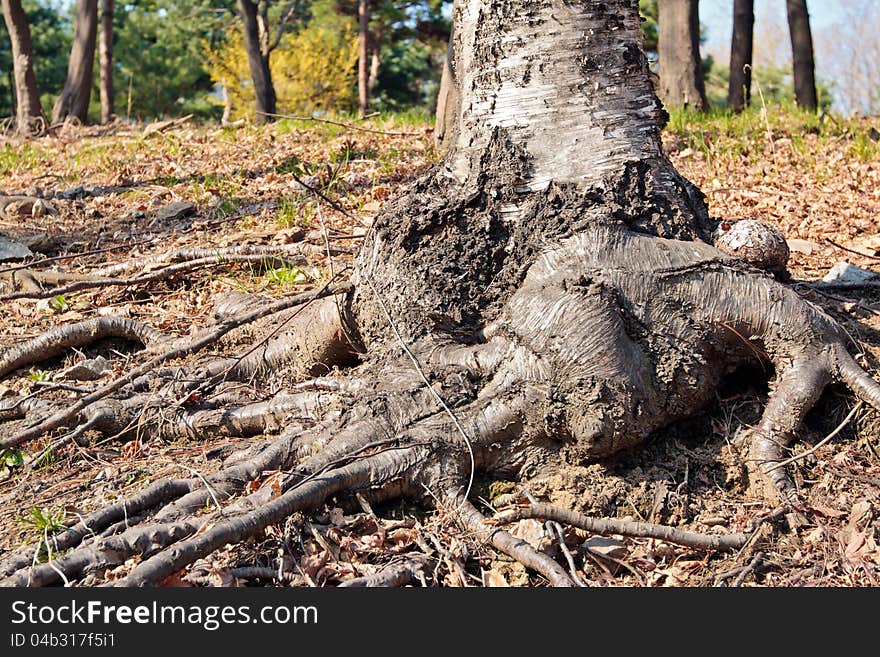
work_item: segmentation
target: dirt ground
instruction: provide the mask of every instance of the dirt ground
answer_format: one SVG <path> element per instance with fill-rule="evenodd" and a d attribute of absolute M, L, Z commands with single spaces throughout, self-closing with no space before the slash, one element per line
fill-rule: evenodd
<path fill-rule="evenodd" d="M 38 258 L 64 256 L 39 268 L 83 272 L 173 248 L 287 244 L 303 237 L 311 245 L 305 265 L 266 268 L 250 264 L 220 264 L 145 285 L 104 287 L 47 298 L 2 301 L 0 350 L 60 324 L 106 314 L 141 319 L 162 332 L 184 336 L 210 324 L 216 296 L 236 290 L 278 296 L 313 289 L 344 269 L 381 204 L 438 159 L 428 125 L 375 121 L 356 128 L 285 120 L 269 127 L 125 126 L 70 128 L 33 142 L 0 141 L 0 193 L 41 195 L 56 208 L 57 216 L 0 218 L 0 235 L 29 244 Z M 644 448 L 605 463 L 562 469 L 553 476 L 524 484 L 530 496 L 588 514 L 661 523 L 703 533 L 753 532 L 755 538 L 740 552 L 724 554 L 680 547 L 652 539 L 594 536 L 570 529 L 532 520 L 520 521 L 513 533 L 576 568 L 579 579 L 591 586 L 877 586 L 880 575 L 880 414 L 862 407 L 831 441 L 811 449 L 841 425 L 856 403 L 844 390 L 830 386 L 809 419 L 793 452 L 802 456 L 790 465 L 807 507 L 757 523 L 775 508 L 749 490 L 734 440 L 758 420 L 766 395 L 768 374 L 756 359 L 755 368 L 735 373 L 703 414 L 656 434 Z M 876 288 L 821 290 L 799 282 L 816 281 L 840 261 L 880 271 L 880 155 L 875 145 L 880 120 L 803 122 L 786 116 L 753 114 L 736 122 L 675 122 L 664 138 L 674 164 L 706 193 L 712 216 L 727 219 L 760 219 L 776 225 L 790 242 L 792 285 L 846 326 L 863 365 L 877 378 L 880 361 L 880 290 Z M 215 553 L 167 583 L 186 586 L 332 586 L 407 558 L 425 561 L 421 580 L 428 586 L 543 586 L 544 580 L 465 534 L 449 512 L 431 512 L 400 502 L 379 507 L 339 508 L 332 504 L 309 517 L 299 515 L 251 540 Z M 249 442 L 206 438 L 205 442 L 156 443 L 107 439 L 62 448 L 44 467 L 0 466 L 0 558 L 54 526 L 75 523 L 79 517 L 161 478 L 215 472 L 224 456 Z M 119 373 L 143 361 L 143 355 L 122 343 L 106 342 L 0 378 L 0 397 L 37 393 L 55 397 L 80 393 L 52 388 L 65 367 L 102 353 Z M 481 479 L 476 490 L 485 507 L 522 485 Z M 91 574 L 87 585 L 122 576 L 133 566 L 129 562 L 111 571 Z M 192 203 L 192 211 L 161 216 L 160 210 L 177 201 Z M 24 456 L 41 452 L 46 442 L 28 443 Z M 282 372 L 266 391 L 283 385 Z M 321 190 L 322 200 L 302 185 Z"/>

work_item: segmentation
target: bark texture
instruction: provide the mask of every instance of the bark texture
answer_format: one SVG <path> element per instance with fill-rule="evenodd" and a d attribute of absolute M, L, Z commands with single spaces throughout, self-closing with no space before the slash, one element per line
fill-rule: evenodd
<path fill-rule="evenodd" d="M 750 104 L 753 43 L 754 9 L 754 0 L 734 0 L 732 41 L 731 48 L 728 99 L 728 107 L 737 112 L 741 112 Z"/>
<path fill-rule="evenodd" d="M 454 138 L 458 108 L 458 91 L 453 70 L 454 53 L 453 48 L 453 39 L 450 38 L 444 63 L 437 100 L 434 135 L 436 145 L 441 154 L 445 154 Z"/>
<path fill-rule="evenodd" d="M 670 107 L 687 107 L 701 111 L 708 111 L 699 45 L 699 21 L 698 0 L 658 0 L 658 49 L 660 88 L 659 95 L 664 104 Z"/>
<path fill-rule="evenodd" d="M 113 53 L 113 28 L 114 0 L 101 0 L 101 26 L 99 48 L 101 123 L 105 124 L 111 122 L 115 115 L 114 98 Z"/>
<path fill-rule="evenodd" d="M 818 101 L 815 76 L 814 51 L 808 10 L 806 0 L 786 0 L 787 13 L 792 49 L 795 93 L 797 104 L 806 109 L 815 111 L 818 107 Z"/>
<path fill-rule="evenodd" d="M 74 38 L 69 61 L 66 83 L 53 108 L 52 117 L 53 123 L 58 123 L 70 118 L 74 118 L 85 124 L 88 119 L 88 110 L 93 81 L 93 69 L 98 27 L 98 0 L 77 0 L 74 28 Z"/>
<path fill-rule="evenodd" d="M 244 32 L 244 40 L 256 101 L 256 118 L 258 122 L 273 121 L 273 115 L 277 113 L 276 95 L 269 65 L 268 33 L 264 24 L 262 31 L 260 27 L 258 5 L 253 0 L 237 0 L 238 11 L 243 22 Z"/>
<path fill-rule="evenodd" d="M 16 131 L 21 135 L 28 136 L 42 132 L 46 128 L 39 97 L 33 66 L 33 51 L 28 20 L 27 16 L 22 7 L 21 0 L 2 0 L 3 14 L 10 40 L 13 62 L 13 75 L 16 104 Z"/>

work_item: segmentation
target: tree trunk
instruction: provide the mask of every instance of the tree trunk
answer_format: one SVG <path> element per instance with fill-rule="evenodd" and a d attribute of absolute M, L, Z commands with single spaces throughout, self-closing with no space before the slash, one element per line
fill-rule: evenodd
<path fill-rule="evenodd" d="M 114 100 L 113 59 L 113 26 L 114 0 L 102 0 L 101 9 L 101 28 L 99 48 L 100 86 L 101 116 L 101 124 L 110 123 L 115 117 Z"/>
<path fill-rule="evenodd" d="M 659 60 L 660 98 L 667 107 L 687 107 L 701 111 L 708 109 L 699 48 L 699 23 L 698 0 L 658 0 L 659 17 L 658 56 Z"/>
<path fill-rule="evenodd" d="M 11 44 L 14 83 L 13 87 L 16 112 L 16 130 L 20 135 L 27 136 L 39 133 L 45 128 L 33 66 L 33 52 L 28 21 L 20 0 L 2 0 L 2 9 Z"/>
<path fill-rule="evenodd" d="M 813 45 L 809 17 L 806 0 L 787 0 L 786 5 L 792 47 L 794 83 L 796 100 L 797 104 L 802 108 L 815 111 L 818 107 L 817 89 L 816 89 Z"/>
<path fill-rule="evenodd" d="M 368 95 L 372 97 L 378 84 L 379 75 L 381 68 L 381 35 L 377 33 L 373 33 L 370 39 L 370 66 L 368 76 Z"/>
<path fill-rule="evenodd" d="M 78 0 L 74 28 L 74 36 L 68 68 L 66 83 L 53 108 L 52 119 L 53 123 L 59 123 L 68 118 L 77 118 L 82 124 L 88 121 L 88 111 L 93 81 L 93 70 L 97 36 L 98 14 L 98 0 Z"/>
<path fill-rule="evenodd" d="M 256 121 L 261 122 L 273 121 L 277 111 L 275 91 L 271 76 L 268 52 L 264 53 L 261 45 L 265 40 L 260 28 L 258 17 L 258 5 L 252 0 L 237 0 L 238 10 L 243 22 L 245 47 L 247 54 L 249 67 L 254 88 L 256 104 Z"/>
<path fill-rule="evenodd" d="M 458 91 L 452 66 L 454 58 L 453 45 L 454 41 L 451 34 L 443 67 L 437 101 L 434 132 L 435 144 L 440 154 L 445 154 L 453 138 L 457 113 Z"/>
<path fill-rule="evenodd" d="M 742 112 L 750 103 L 750 91 L 752 68 L 754 9 L 754 0 L 734 0 L 733 23 L 728 96 L 728 107 L 736 112 Z"/>
<path fill-rule="evenodd" d="M 358 98 L 359 114 L 364 117 L 369 109 L 369 36 L 370 9 L 368 0 L 358 0 L 358 54 Z"/>
<path fill-rule="evenodd" d="M 674 170 L 661 149 L 661 127 L 667 118 L 654 93 L 641 43 L 640 21 L 635 0 L 617 0 L 595 4 L 527 1 L 512 4 L 479 0 L 456 4 L 453 67 L 461 100 L 456 104 L 455 135 L 441 172 L 422 181 L 385 216 L 388 223 L 377 221 L 361 254 L 360 268 L 390 297 L 393 309 L 417 331 L 433 316 L 449 316 L 457 322 L 476 323 L 512 292 L 539 246 L 585 223 L 616 218 L 637 231 L 690 239 L 708 236 L 709 222 L 702 194 Z M 385 323 L 368 288 L 354 310 L 367 345 L 386 333 Z M 465 270 L 453 275 L 448 264 L 451 252 Z M 580 209 L 574 214 L 557 214 L 551 208 L 559 204 Z M 491 225 L 493 239 L 487 240 L 483 230 Z M 459 280 L 457 291 L 452 295 L 451 280 Z M 442 233 L 443 240 L 419 238 Z M 421 299 L 417 310 L 410 300 Z"/>

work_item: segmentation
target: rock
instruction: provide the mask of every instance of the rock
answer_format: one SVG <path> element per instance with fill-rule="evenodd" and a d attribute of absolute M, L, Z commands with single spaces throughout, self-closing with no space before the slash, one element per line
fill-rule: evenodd
<path fill-rule="evenodd" d="M 61 373 L 62 377 L 69 380 L 86 381 L 90 381 L 95 380 L 112 371 L 112 365 L 106 358 L 99 356 L 95 358 L 82 361 L 66 369 Z"/>
<path fill-rule="evenodd" d="M 159 209 L 155 215 L 156 219 L 163 221 L 172 221 L 183 218 L 192 214 L 195 210 L 195 205 L 187 201 L 177 201 L 166 205 Z"/>
<path fill-rule="evenodd" d="M 880 280 L 880 274 L 870 270 L 862 268 L 847 262 L 837 262 L 822 279 L 823 282 L 832 283 L 862 283 L 871 281 L 876 279 Z"/>
<path fill-rule="evenodd" d="M 621 541 L 611 538 L 599 536 L 595 536 L 585 541 L 582 546 L 597 555 L 618 559 L 625 557 L 628 552 L 627 546 Z"/>
<path fill-rule="evenodd" d="M 15 260 L 23 260 L 33 256 L 32 251 L 25 245 L 15 241 L 10 240 L 4 237 L 0 236 L 0 262 Z"/>
<path fill-rule="evenodd" d="M 743 220 L 732 224 L 724 222 L 716 233 L 715 240 L 715 247 L 730 255 L 737 257 L 758 268 L 768 270 L 784 270 L 789 259 L 790 249 L 782 233 L 776 228 L 767 223 L 755 220 Z"/>

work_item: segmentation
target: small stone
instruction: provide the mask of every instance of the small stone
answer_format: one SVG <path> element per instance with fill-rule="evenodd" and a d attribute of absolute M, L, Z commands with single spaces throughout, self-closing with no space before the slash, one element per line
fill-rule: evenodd
<path fill-rule="evenodd" d="M 156 212 L 156 219 L 163 221 L 172 221 L 183 218 L 191 214 L 195 211 L 195 205 L 187 201 L 178 201 L 165 205 Z"/>
<path fill-rule="evenodd" d="M 784 270 L 789 259 L 790 249 L 782 233 L 776 228 L 764 222 L 755 220 L 743 220 L 735 223 L 724 222 L 716 233 L 715 246 L 723 252 L 741 259 L 755 267 L 767 270 Z"/>
<path fill-rule="evenodd" d="M 790 251 L 807 255 L 813 254 L 821 249 L 820 245 L 812 241 L 793 238 L 787 240 Z"/>
<path fill-rule="evenodd" d="M 871 281 L 875 279 L 880 279 L 880 274 L 870 270 L 862 268 L 847 262 L 837 262 L 822 279 L 823 282 L 832 283 L 862 283 Z"/>
<path fill-rule="evenodd" d="M 86 381 L 93 381 L 112 371 L 112 365 L 106 358 L 99 356 L 95 358 L 82 361 L 68 368 L 61 373 L 62 377 L 69 380 Z"/>
<path fill-rule="evenodd" d="M 25 245 L 15 241 L 10 240 L 4 237 L 0 236 L 0 262 L 15 260 L 23 260 L 33 256 L 32 251 Z"/>
<path fill-rule="evenodd" d="M 595 536 L 587 540 L 583 543 L 583 547 L 598 555 L 618 559 L 625 557 L 628 552 L 626 545 L 621 541 L 611 538 L 599 536 Z"/>

